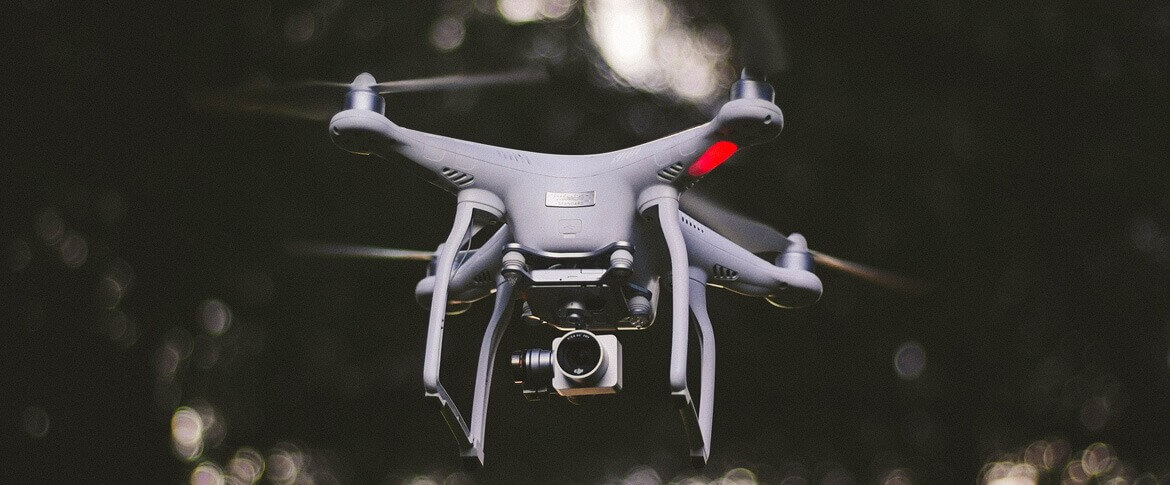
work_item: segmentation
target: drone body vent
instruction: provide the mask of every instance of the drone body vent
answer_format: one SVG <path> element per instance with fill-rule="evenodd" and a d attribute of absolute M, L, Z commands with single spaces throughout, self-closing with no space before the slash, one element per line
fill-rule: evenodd
<path fill-rule="evenodd" d="M 463 188 L 472 184 L 474 180 L 474 176 L 458 170 L 447 167 L 443 167 L 441 171 L 444 177 L 448 179 L 452 183 L 458 187 Z"/>
<path fill-rule="evenodd" d="M 712 279 L 720 281 L 735 281 L 738 277 L 738 272 L 729 268 L 717 264 L 712 267 Z"/>
<path fill-rule="evenodd" d="M 678 177 L 683 171 L 683 164 L 681 161 L 673 164 L 663 169 L 658 172 L 658 177 L 665 182 L 671 182 L 678 178 Z"/>
<path fill-rule="evenodd" d="M 680 218 L 683 223 L 688 226 L 702 233 L 706 233 L 704 229 L 696 223 L 687 217 L 680 214 Z"/>

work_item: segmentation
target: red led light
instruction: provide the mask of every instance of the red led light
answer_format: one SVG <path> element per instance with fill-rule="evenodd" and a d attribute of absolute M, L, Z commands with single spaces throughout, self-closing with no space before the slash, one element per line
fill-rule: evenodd
<path fill-rule="evenodd" d="M 701 177 L 717 167 L 724 162 L 737 151 L 738 147 L 736 144 L 728 141 L 718 141 L 712 145 L 699 157 L 697 161 L 690 166 L 687 173 L 693 177 Z"/>

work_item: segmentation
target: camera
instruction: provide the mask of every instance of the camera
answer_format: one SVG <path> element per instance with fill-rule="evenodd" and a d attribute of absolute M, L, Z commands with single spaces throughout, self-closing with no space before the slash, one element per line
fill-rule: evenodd
<path fill-rule="evenodd" d="M 552 350 L 538 349 L 519 350 L 512 354 L 511 365 L 515 381 L 522 386 L 526 398 L 537 399 L 540 394 L 548 393 L 549 386 L 560 395 L 568 397 L 602 394 L 614 394 L 622 388 L 622 359 L 620 343 L 615 335 L 598 335 L 586 330 L 574 330 L 552 341 Z"/>

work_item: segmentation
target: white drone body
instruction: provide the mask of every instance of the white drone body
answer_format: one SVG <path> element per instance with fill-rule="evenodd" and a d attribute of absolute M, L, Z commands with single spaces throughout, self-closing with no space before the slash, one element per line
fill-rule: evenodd
<path fill-rule="evenodd" d="M 717 286 L 745 295 L 763 297 L 780 307 L 805 307 L 819 300 L 823 284 L 811 271 L 812 259 L 803 238 L 794 234 L 775 250 L 775 263 L 761 258 L 679 211 L 680 193 L 739 149 L 774 139 L 784 126 L 781 110 L 774 104 L 771 85 L 744 77 L 732 88 L 732 97 L 707 124 L 637 146 L 603 154 L 575 156 L 526 152 L 433 135 L 401 127 L 384 117 L 384 103 L 371 76 L 363 74 L 352 82 L 345 110 L 332 117 L 328 130 L 334 142 L 347 151 L 393 159 L 399 154 L 417 164 L 431 180 L 458 196 L 451 234 L 436 252 L 430 274 L 417 284 L 416 297 L 430 309 L 423 376 L 426 395 L 436 398 L 465 458 L 482 466 L 487 403 L 499 341 L 517 303 L 526 322 L 548 324 L 571 333 L 645 329 L 654 322 L 662 277 L 670 286 L 672 345 L 669 383 L 687 430 L 693 462 L 702 466 L 709 457 L 714 398 L 715 352 L 713 331 L 704 300 L 707 286 Z M 494 310 L 482 343 L 469 425 L 439 381 L 445 318 L 494 293 Z M 701 395 L 696 406 L 687 385 L 687 348 L 692 316 L 701 346 Z M 489 227 L 496 232 L 475 251 L 466 247 L 474 234 Z M 617 349 L 618 382 L 607 384 L 606 393 L 620 390 L 620 344 Z"/>

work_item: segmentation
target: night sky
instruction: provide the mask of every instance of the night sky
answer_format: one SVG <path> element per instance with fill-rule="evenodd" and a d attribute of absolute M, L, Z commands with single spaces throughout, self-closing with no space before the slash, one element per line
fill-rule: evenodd
<path fill-rule="evenodd" d="M 0 180 L 0 364 L 0 453 L 3 481 L 17 483 L 122 482 L 416 483 L 748 481 L 767 483 L 972 483 L 1010 476 L 1045 483 L 1170 483 L 1170 8 L 1165 2 L 679 2 L 654 10 L 718 47 L 704 58 L 718 86 L 703 96 L 638 86 L 601 52 L 594 23 L 605 1 L 376 2 L 361 0 L 143 2 L 21 1 L 3 17 L 3 176 Z M 309 240 L 431 250 L 445 238 L 455 210 L 452 195 L 415 177 L 406 160 L 357 157 L 332 146 L 323 121 L 209 106 L 201 101 L 236 88 L 318 79 L 346 82 L 365 70 L 384 80 L 500 70 L 537 63 L 551 72 L 547 84 L 455 92 L 387 95 L 387 116 L 404 127 L 517 149 L 572 154 L 606 152 L 643 142 L 709 121 L 740 65 L 760 66 L 774 85 L 787 125 L 778 140 L 740 153 L 692 189 L 785 232 L 802 232 L 814 249 L 927 281 L 931 291 L 907 295 L 824 270 L 825 297 L 807 310 L 779 310 L 762 301 L 711 288 L 708 297 L 719 353 L 712 457 L 706 469 L 689 468 L 684 430 L 668 398 L 669 304 L 646 331 L 621 333 L 626 371 L 622 393 L 575 406 L 560 399 L 526 402 L 507 377 L 506 358 L 497 359 L 482 471 L 462 472 L 453 439 L 420 384 L 426 313 L 413 299 L 424 263 L 293 258 L 282 249 L 287 241 Z M 490 302 L 446 321 L 444 380 L 456 401 L 469 410 L 474 366 Z M 500 351 L 547 346 L 560 332 L 514 323 Z M 342 99 L 314 94 L 286 101 L 338 108 Z M 659 64 L 677 70 L 687 63 L 667 55 Z"/>

